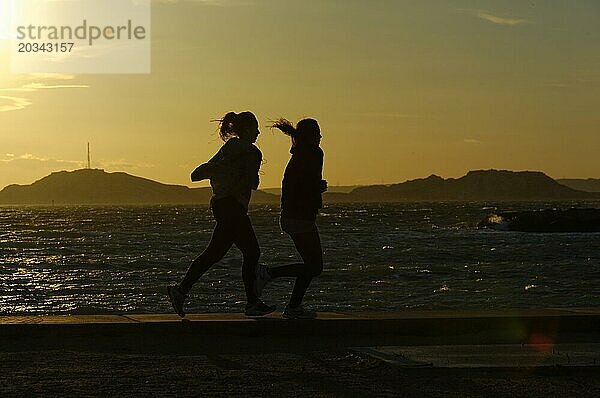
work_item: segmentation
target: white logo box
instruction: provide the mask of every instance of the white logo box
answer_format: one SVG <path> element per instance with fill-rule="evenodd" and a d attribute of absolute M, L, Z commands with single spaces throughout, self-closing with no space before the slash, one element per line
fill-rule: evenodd
<path fill-rule="evenodd" d="M 10 41 L 10 63 L 12 73 L 51 73 L 136 74 L 151 73 L 151 0 L 0 0 L 0 32 L 2 39 Z"/>

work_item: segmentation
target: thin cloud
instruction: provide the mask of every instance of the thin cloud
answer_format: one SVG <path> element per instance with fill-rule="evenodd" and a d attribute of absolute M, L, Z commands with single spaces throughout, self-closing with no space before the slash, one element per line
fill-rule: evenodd
<path fill-rule="evenodd" d="M 10 154 L 5 154 L 5 158 L 0 158 L 0 163 L 9 164 L 15 163 L 14 164 L 27 162 L 30 163 L 41 163 L 55 165 L 69 165 L 77 167 L 81 167 L 84 163 L 83 161 L 68 160 L 62 159 L 56 159 L 42 156 L 34 155 L 36 154 L 26 153 L 18 156 L 8 153 Z"/>
<path fill-rule="evenodd" d="M 8 96 L 0 96 L 0 112 L 6 112 L 24 109 L 32 104 L 32 102 L 25 98 Z"/>
<path fill-rule="evenodd" d="M 75 79 L 75 75 L 70 74 L 54 73 L 33 73 L 28 75 L 30 79 L 39 80 L 71 80 Z"/>
<path fill-rule="evenodd" d="M 483 142 L 479 140 L 471 138 L 467 138 L 463 140 L 464 143 L 471 144 L 482 144 Z"/>
<path fill-rule="evenodd" d="M 504 25 L 516 25 L 525 24 L 529 22 L 525 19 L 520 19 L 506 18 L 495 16 L 487 12 L 483 11 L 478 11 L 477 16 L 482 19 L 486 20 L 495 24 Z"/>
<path fill-rule="evenodd" d="M 84 167 L 86 162 L 82 160 L 59 159 L 46 156 L 42 156 L 30 153 L 25 153 L 20 155 L 16 155 L 12 153 L 7 153 L 0 157 L 0 165 L 10 166 L 9 165 L 15 166 L 27 164 L 32 165 L 38 165 L 38 167 L 42 167 L 54 169 L 75 169 Z M 155 167 L 154 165 L 146 163 L 141 163 L 131 162 L 124 159 L 116 160 L 100 160 L 96 162 L 92 162 L 92 166 L 109 169 L 145 169 Z"/>
<path fill-rule="evenodd" d="M 79 84 L 64 84 L 63 82 L 69 81 L 75 78 L 75 76 L 66 74 L 53 74 L 47 73 L 45 74 L 32 74 L 20 79 L 20 85 L 14 87 L 0 88 L 0 92 L 19 93 L 29 93 L 44 90 L 77 89 L 89 88 L 89 85 Z M 27 98 L 12 96 L 0 96 L 0 112 L 7 112 L 25 109 L 33 104 L 31 100 Z M 59 84 L 52 84 L 54 83 L 61 83 Z"/>
<path fill-rule="evenodd" d="M 508 26 L 513 26 L 527 24 L 530 22 L 526 19 L 518 18 L 513 18 L 503 17 L 495 15 L 490 12 L 485 10 L 475 9 L 459 9 L 456 11 L 463 13 L 467 13 L 474 16 L 478 17 L 478 18 L 494 24 Z"/>
<path fill-rule="evenodd" d="M 26 84 L 20 87 L 3 89 L 0 89 L 0 91 L 7 92 L 35 92 L 40 90 L 49 89 L 57 89 L 80 88 L 89 88 L 89 85 L 50 85 L 43 83 L 29 83 L 31 84 Z"/>

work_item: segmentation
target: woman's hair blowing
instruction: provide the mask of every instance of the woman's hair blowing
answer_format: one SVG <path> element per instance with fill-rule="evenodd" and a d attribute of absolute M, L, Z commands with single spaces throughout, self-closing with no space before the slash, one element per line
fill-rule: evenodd
<path fill-rule="evenodd" d="M 297 134 L 297 130 L 296 129 L 289 120 L 282 118 L 281 118 L 277 120 L 272 124 L 272 127 L 276 128 L 283 132 L 285 134 L 293 138 L 296 138 Z"/>
<path fill-rule="evenodd" d="M 280 118 L 273 123 L 271 127 L 277 128 L 285 134 L 291 137 L 294 146 L 300 143 L 307 142 L 311 140 L 320 133 L 320 128 L 317 121 L 314 119 L 303 119 L 297 123 L 296 128 L 288 119 Z"/>
<path fill-rule="evenodd" d="M 229 112 L 221 119 L 215 120 L 219 122 L 219 134 L 223 141 L 225 141 L 234 136 L 239 136 L 244 134 L 249 130 L 257 128 L 258 122 L 255 116 L 252 112 L 247 111 L 242 113 Z"/>

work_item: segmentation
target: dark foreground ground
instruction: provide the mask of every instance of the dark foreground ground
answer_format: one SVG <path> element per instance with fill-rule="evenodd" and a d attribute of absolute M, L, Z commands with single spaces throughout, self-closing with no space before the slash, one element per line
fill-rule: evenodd
<path fill-rule="evenodd" d="M 29 396 L 188 396 L 301 397 L 373 396 L 400 397 L 600 397 L 600 367 L 493 368 L 462 369 L 450 368 L 404 368 L 383 362 L 365 355 L 346 352 L 321 353 L 199 356 L 129 355 L 80 353 L 59 351 L 0 353 L 0 397 Z"/>

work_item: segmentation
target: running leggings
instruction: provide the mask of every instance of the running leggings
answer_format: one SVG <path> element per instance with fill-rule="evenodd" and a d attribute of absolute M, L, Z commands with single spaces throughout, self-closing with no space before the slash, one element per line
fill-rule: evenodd
<path fill-rule="evenodd" d="M 181 293 L 188 294 L 195 282 L 207 271 L 224 257 L 234 243 L 239 248 L 243 256 L 242 274 L 248 304 L 255 304 L 258 300 L 254 288 L 256 270 L 260 255 L 259 245 L 249 217 L 245 208 L 235 198 L 224 198 L 214 201 L 212 208 L 213 214 L 217 222 L 210 241 L 206 249 L 192 263 L 179 287 Z"/>
<path fill-rule="evenodd" d="M 270 273 L 273 278 L 284 277 L 296 277 L 292 295 L 289 303 L 290 307 L 295 308 L 300 305 L 307 290 L 313 278 L 321 274 L 323 267 L 323 258 L 320 237 L 317 229 L 315 227 L 314 231 L 305 233 L 294 233 L 290 235 L 300 256 L 304 262 L 271 268 Z"/>

